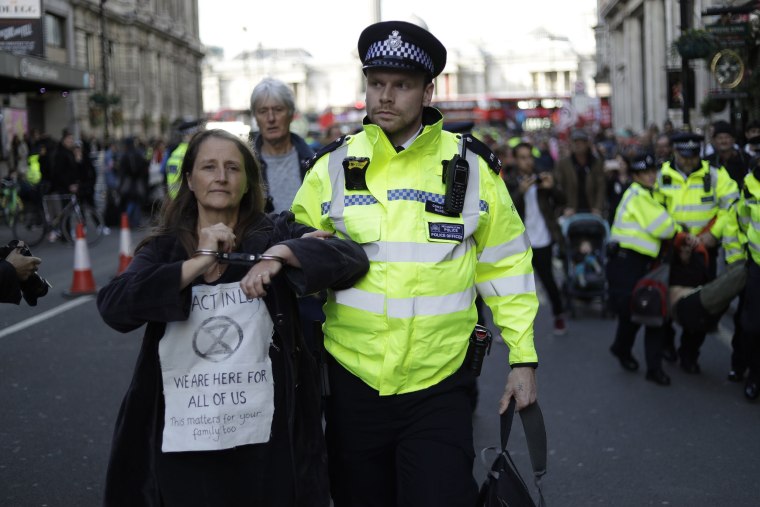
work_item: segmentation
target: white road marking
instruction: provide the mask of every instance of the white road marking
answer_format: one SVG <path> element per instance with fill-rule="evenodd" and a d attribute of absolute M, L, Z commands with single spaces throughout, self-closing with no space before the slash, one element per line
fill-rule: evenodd
<path fill-rule="evenodd" d="M 6 328 L 0 331 L 0 339 L 38 323 L 48 319 L 88 302 L 93 300 L 96 297 L 93 295 L 87 295 L 85 296 L 81 296 L 42 313 L 13 325 Z"/>

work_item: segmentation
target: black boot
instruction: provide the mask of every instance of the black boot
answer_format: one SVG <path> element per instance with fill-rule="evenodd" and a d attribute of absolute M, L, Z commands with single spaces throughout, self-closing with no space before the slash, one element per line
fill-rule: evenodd
<path fill-rule="evenodd" d="M 655 383 L 662 386 L 666 386 L 670 385 L 671 381 L 670 377 L 661 369 L 654 369 L 652 370 L 648 370 L 646 374 L 646 379 Z"/>
<path fill-rule="evenodd" d="M 621 365 L 625 370 L 630 371 L 634 371 L 638 370 L 639 366 L 638 362 L 630 353 L 626 354 L 620 354 L 610 347 L 610 352 L 618 359 Z"/>

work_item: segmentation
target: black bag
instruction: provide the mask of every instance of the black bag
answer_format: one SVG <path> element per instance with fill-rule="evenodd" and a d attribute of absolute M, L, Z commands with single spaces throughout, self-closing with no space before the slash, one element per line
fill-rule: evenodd
<path fill-rule="evenodd" d="M 529 490 L 519 473 L 506 448 L 512 424 L 515 408 L 515 401 L 513 397 L 507 410 L 501 417 L 501 450 L 480 489 L 476 507 L 546 507 L 541 489 L 540 479 L 546 472 L 547 450 L 545 427 L 542 414 L 538 403 L 534 403 L 519 412 L 522 420 L 534 475 L 534 480 L 538 493 L 538 505 L 533 500 Z M 494 446 L 481 450 L 481 458 L 487 467 L 485 455 L 487 451 L 496 449 Z"/>

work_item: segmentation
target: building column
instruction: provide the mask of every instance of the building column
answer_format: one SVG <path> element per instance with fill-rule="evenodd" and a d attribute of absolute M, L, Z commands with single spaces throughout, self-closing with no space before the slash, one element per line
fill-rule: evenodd
<path fill-rule="evenodd" d="M 642 50 L 642 25 L 641 18 L 635 17 L 629 17 L 624 22 L 627 78 L 626 86 L 627 106 L 627 120 L 624 126 L 629 127 L 636 131 L 643 131 L 644 107 L 644 79 L 645 81 Z"/>
<path fill-rule="evenodd" d="M 625 127 L 628 121 L 627 116 L 627 109 L 628 105 L 626 84 L 629 68 L 626 64 L 625 51 L 625 36 L 621 25 L 610 32 L 610 36 L 613 41 L 611 45 L 610 72 L 610 82 L 612 93 L 611 97 L 612 107 L 613 124 L 618 128 Z"/>

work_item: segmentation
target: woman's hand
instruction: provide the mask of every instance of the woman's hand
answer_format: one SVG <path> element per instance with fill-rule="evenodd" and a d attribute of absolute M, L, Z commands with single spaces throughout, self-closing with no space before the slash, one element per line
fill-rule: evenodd
<path fill-rule="evenodd" d="M 231 252 L 234 247 L 236 238 L 232 229 L 223 223 L 219 223 L 200 229 L 199 238 L 198 249 L 204 249 L 225 252 Z"/>
<path fill-rule="evenodd" d="M 260 298 L 267 295 L 267 289 L 271 283 L 272 279 L 281 271 L 283 266 L 279 261 L 273 260 L 262 260 L 253 266 L 245 276 L 241 279 L 240 283 L 241 289 L 249 299 Z"/>
<path fill-rule="evenodd" d="M 277 244 L 265 251 L 262 255 L 267 256 L 273 256 L 282 259 L 282 262 L 275 259 L 263 259 L 253 266 L 240 282 L 241 288 L 248 298 L 260 298 L 267 295 L 267 289 L 271 283 L 272 279 L 281 271 L 286 264 L 292 267 L 299 268 L 300 264 L 290 248 L 283 244 Z M 322 239 L 327 236 L 317 235 L 314 233 L 323 233 L 329 235 L 323 231 L 315 231 L 307 234 L 315 234 L 310 237 L 318 237 Z"/>
<path fill-rule="evenodd" d="M 230 227 L 222 223 L 217 224 L 200 229 L 197 250 L 208 250 L 214 252 L 231 252 L 235 244 L 235 235 Z M 191 284 L 193 280 L 204 273 L 217 263 L 216 255 L 196 255 L 183 262 L 181 275 L 180 288 L 183 289 Z"/>

